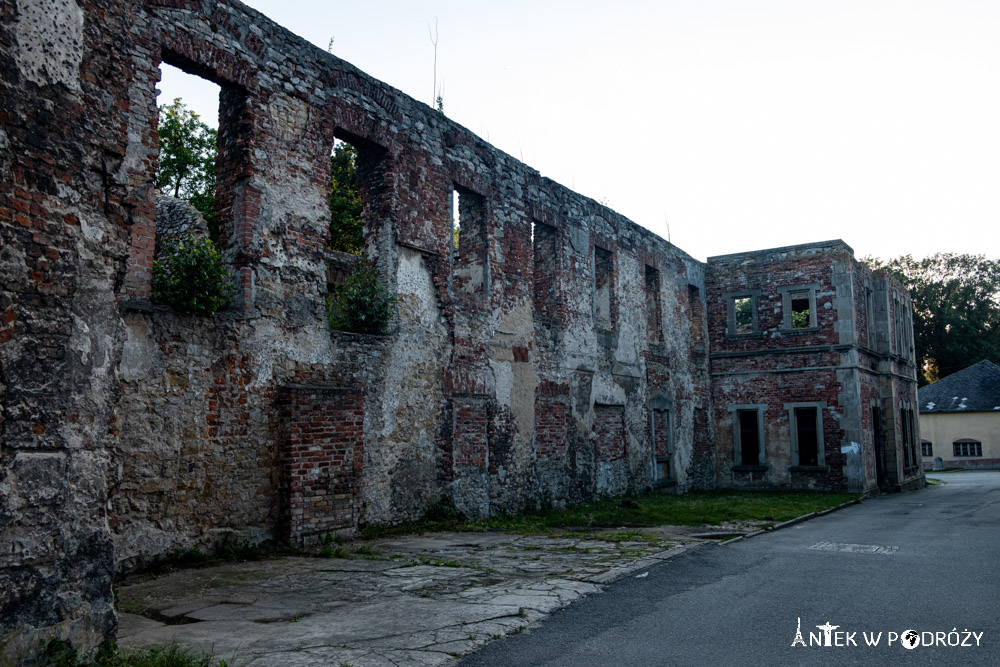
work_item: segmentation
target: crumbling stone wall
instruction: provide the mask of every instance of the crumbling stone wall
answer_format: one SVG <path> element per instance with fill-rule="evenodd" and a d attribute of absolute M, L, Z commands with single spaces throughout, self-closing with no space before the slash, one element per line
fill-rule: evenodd
<path fill-rule="evenodd" d="M 882 275 L 867 276 L 841 241 L 714 259 L 706 266 L 626 218 L 541 176 L 437 112 L 308 43 L 234 0 L 56 0 L 0 0 L 0 415 L 0 531 L 9 549 L 0 561 L 3 659 L 22 659 L 50 633 L 87 648 L 112 635 L 111 575 L 173 549 L 210 545 L 224 535 L 308 543 L 329 532 L 418 518 L 431 504 L 445 500 L 470 517 L 657 487 L 684 490 L 722 485 L 875 488 L 919 483 L 897 433 L 911 393 L 912 358 L 898 334 L 906 307 L 905 293 Z M 214 81 L 221 89 L 216 208 L 222 251 L 236 297 L 231 309 L 209 316 L 177 313 L 149 301 L 157 228 L 171 217 L 155 205 L 157 82 L 163 61 Z M 344 277 L 356 260 L 328 250 L 330 150 L 335 137 L 354 144 L 365 228 L 365 254 L 398 299 L 389 335 L 373 337 L 329 331 L 324 305 L 330 281 Z M 789 472 L 788 405 L 806 397 L 822 409 L 825 467 Z M 760 405 L 768 467 L 734 470 L 729 406 Z M 727 336 L 726 299 L 750 289 L 759 300 L 750 338 Z M 786 332 L 787 299 L 801 308 L 803 288 L 816 319 L 803 331 Z M 889 435 L 876 442 L 866 400 L 879 404 Z M 870 282 L 874 297 L 862 316 L 855 293 Z M 856 456 L 843 452 L 857 438 Z"/>
<path fill-rule="evenodd" d="M 129 45 L 133 19 L 131 6 L 103 0 L 90 1 L 86 11 L 74 0 L 5 0 L 0 3 L 0 546 L 0 663 L 15 661 L 37 650 L 39 640 L 59 636 L 89 647 L 112 635 L 117 624 L 112 605 L 113 542 L 108 524 L 107 503 L 116 465 L 110 454 L 118 429 L 112 412 L 119 393 L 116 373 L 124 338 L 115 291 L 124 278 L 128 226 L 142 199 L 142 185 L 129 180 L 128 91 L 107 84 L 129 80 L 129 66 L 120 56 Z"/>
<path fill-rule="evenodd" d="M 200 212 L 187 201 L 157 194 L 155 198 L 155 232 L 154 259 L 159 255 L 165 241 L 172 238 L 188 237 L 197 238 L 207 238 L 209 234 L 208 226 Z"/>

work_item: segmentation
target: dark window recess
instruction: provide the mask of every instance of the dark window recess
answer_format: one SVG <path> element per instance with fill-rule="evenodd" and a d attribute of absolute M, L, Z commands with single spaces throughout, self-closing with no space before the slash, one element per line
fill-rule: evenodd
<path fill-rule="evenodd" d="M 792 329 L 804 329 L 811 327 L 811 311 L 809 294 L 804 292 L 791 294 L 791 303 Z"/>
<path fill-rule="evenodd" d="M 738 415 L 740 438 L 740 442 L 741 464 L 745 466 L 759 465 L 759 448 L 758 413 L 756 410 L 739 410 Z"/>
<path fill-rule="evenodd" d="M 818 452 L 817 413 L 816 408 L 795 408 L 795 422 L 796 426 L 799 460 L 799 466 L 815 466 L 819 465 Z"/>
<path fill-rule="evenodd" d="M 653 267 L 645 266 L 645 300 L 648 340 L 652 343 L 659 342 L 663 339 L 660 312 L 660 286 L 659 271 Z"/>
<path fill-rule="evenodd" d="M 753 301 L 751 297 L 734 298 L 734 308 L 735 330 L 735 334 L 753 334 L 753 316 L 752 307 Z"/>
<path fill-rule="evenodd" d="M 655 409 L 651 412 L 653 416 L 653 437 L 654 443 L 657 479 L 670 479 L 672 475 L 670 463 L 671 451 L 670 443 L 669 412 L 665 410 Z"/>
<path fill-rule="evenodd" d="M 559 308 L 558 280 L 557 231 L 554 227 L 536 222 L 533 226 L 533 299 L 535 320 L 544 327 L 550 328 L 558 324 Z"/>
<path fill-rule="evenodd" d="M 703 312 L 699 287 L 688 285 L 688 303 L 690 312 L 691 340 L 692 346 L 703 349 L 704 345 L 704 340 L 702 314 Z"/>
<path fill-rule="evenodd" d="M 923 457 L 929 457 L 933 456 L 933 450 L 932 443 L 925 440 L 921 442 L 921 452 Z"/>
<path fill-rule="evenodd" d="M 610 251 L 594 246 L 594 268 L 595 272 L 594 287 L 594 301 L 595 323 L 598 329 L 613 330 L 615 323 L 615 315 L 613 287 L 613 257 Z"/>

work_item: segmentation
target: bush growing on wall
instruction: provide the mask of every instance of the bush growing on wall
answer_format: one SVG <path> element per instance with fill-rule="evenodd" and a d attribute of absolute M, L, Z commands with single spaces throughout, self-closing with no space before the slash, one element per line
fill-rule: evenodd
<path fill-rule="evenodd" d="M 153 267 L 152 298 L 154 302 L 170 306 L 180 311 L 209 314 L 229 306 L 231 299 L 230 274 L 221 266 L 221 256 L 214 243 L 209 238 L 190 238 L 182 237 L 168 240 Z"/>
<path fill-rule="evenodd" d="M 327 310 L 330 327 L 335 330 L 374 335 L 382 335 L 388 333 L 388 326 L 394 310 L 395 298 L 389 291 L 388 287 L 381 281 L 374 267 L 362 261 L 357 263 L 346 281 L 333 287 L 327 301 Z"/>

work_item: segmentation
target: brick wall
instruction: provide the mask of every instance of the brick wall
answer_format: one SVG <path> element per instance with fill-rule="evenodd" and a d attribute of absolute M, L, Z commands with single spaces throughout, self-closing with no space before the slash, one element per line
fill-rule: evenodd
<path fill-rule="evenodd" d="M 342 531 L 355 532 L 360 520 L 364 461 L 363 417 L 364 399 L 356 388 L 326 386 L 292 385 L 283 387 L 277 392 L 282 434 L 281 455 L 281 493 L 283 536 L 292 544 L 308 544 L 327 534 Z"/>

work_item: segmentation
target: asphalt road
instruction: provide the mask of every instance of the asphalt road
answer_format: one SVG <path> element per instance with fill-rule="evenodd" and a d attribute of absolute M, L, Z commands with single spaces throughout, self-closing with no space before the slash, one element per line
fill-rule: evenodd
<path fill-rule="evenodd" d="M 730 545 L 709 545 L 617 582 L 602 593 L 580 600 L 524 634 L 493 643 L 459 663 L 462 667 L 515 665 L 616 666 L 649 665 L 1000 665 L 1000 472 L 964 472 L 940 474 L 944 484 L 915 492 L 883 496 L 786 529 Z M 920 643 L 908 649 L 900 638 L 910 629 L 920 633 Z M 826 640 L 818 625 L 839 626 L 830 635 L 830 646 L 811 644 Z M 799 619 L 805 646 L 794 645 Z M 877 646 L 868 646 L 864 636 L 881 636 Z"/>

